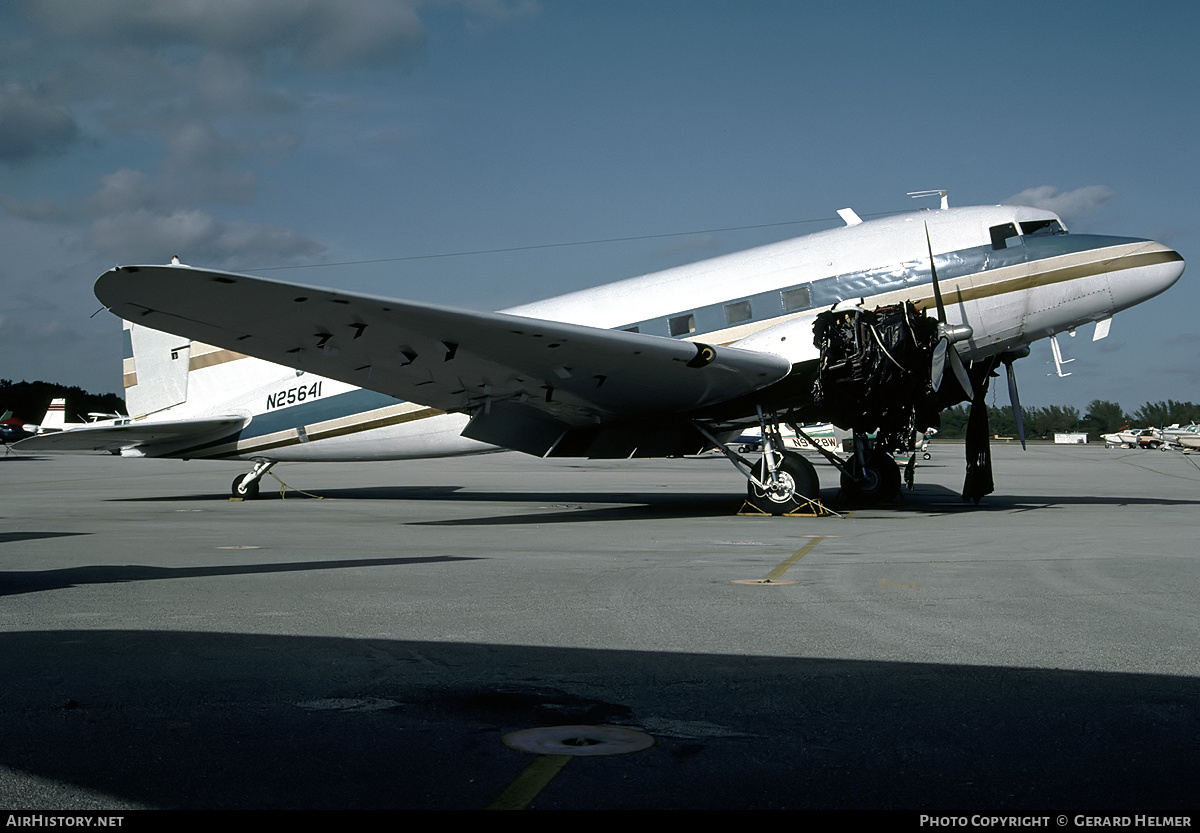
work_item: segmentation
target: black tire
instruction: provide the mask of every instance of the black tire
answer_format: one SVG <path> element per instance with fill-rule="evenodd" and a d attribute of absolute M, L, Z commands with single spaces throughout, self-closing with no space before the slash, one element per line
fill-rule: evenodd
<path fill-rule="evenodd" d="M 804 498 L 819 498 L 820 483 L 815 467 L 802 455 L 789 452 L 783 455 L 779 473 L 781 488 L 773 491 L 761 489 L 752 482 L 747 485 L 747 501 L 762 513 L 773 515 L 783 515 L 807 503 Z M 764 457 L 753 468 L 754 477 L 765 484 L 767 475 Z"/>
<path fill-rule="evenodd" d="M 854 477 L 850 477 L 843 473 L 840 478 L 843 499 L 850 503 L 867 504 L 877 504 L 892 501 L 899 495 L 901 483 L 900 468 L 890 455 L 877 451 L 869 456 L 866 462 L 865 471 L 860 471 L 856 459 L 852 458 L 850 462 Z"/>
<path fill-rule="evenodd" d="M 254 480 L 242 488 L 242 481 L 248 475 L 239 475 L 234 479 L 231 489 L 231 496 L 238 499 L 249 500 L 255 499 L 259 493 L 259 480 Z"/>

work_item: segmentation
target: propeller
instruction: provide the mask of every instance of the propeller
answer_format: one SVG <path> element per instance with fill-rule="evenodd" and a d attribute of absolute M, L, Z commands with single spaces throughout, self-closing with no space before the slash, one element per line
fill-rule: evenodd
<path fill-rule="evenodd" d="M 948 327 L 944 304 L 937 275 L 927 223 L 925 228 L 931 268 L 932 284 L 939 326 L 940 338 L 933 352 L 931 364 L 931 382 L 934 392 L 938 391 L 942 380 L 947 359 L 956 378 L 969 399 L 974 399 L 974 392 L 967 371 L 950 338 L 951 328 Z M 965 328 L 968 337 L 970 337 L 969 328 Z"/>
<path fill-rule="evenodd" d="M 1024 429 L 1022 412 L 1020 406 L 1014 363 L 1016 359 L 1026 357 L 1029 353 L 1029 348 L 1025 347 L 1019 352 L 1005 353 L 1002 357 L 1006 370 L 1010 403 L 1014 417 L 1017 431 L 1023 450 L 1026 450 L 1026 441 Z"/>

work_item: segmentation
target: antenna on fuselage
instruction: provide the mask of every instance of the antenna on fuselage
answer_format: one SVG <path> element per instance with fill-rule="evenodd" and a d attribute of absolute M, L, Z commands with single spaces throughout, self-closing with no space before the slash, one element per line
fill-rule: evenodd
<path fill-rule="evenodd" d="M 933 190 L 927 190 L 912 192 L 908 192 L 907 195 L 914 199 L 933 196 L 938 196 L 940 199 L 940 209 L 945 210 L 949 209 L 948 196 L 948 190 L 942 189 L 935 189 Z"/>

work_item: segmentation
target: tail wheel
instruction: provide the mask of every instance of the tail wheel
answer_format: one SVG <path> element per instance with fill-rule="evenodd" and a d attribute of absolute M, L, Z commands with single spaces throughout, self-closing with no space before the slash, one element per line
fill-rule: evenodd
<path fill-rule="evenodd" d="M 770 480 L 765 457 L 755 464 L 753 470 L 754 478 L 768 487 L 763 489 L 752 481 L 748 483 L 747 501 L 758 510 L 771 515 L 783 515 L 807 503 L 806 498 L 818 498 L 820 485 L 818 475 L 812 463 L 799 454 L 785 453 L 777 467 L 777 478 L 773 485 Z"/>
<path fill-rule="evenodd" d="M 860 467 L 855 457 L 850 461 L 853 477 L 841 474 L 841 486 L 843 497 L 847 502 L 870 504 L 887 502 L 895 499 L 900 492 L 901 476 L 899 467 L 890 455 L 876 451 L 867 458 L 865 467 Z"/>
<path fill-rule="evenodd" d="M 256 478 L 247 484 L 243 485 L 243 481 L 250 475 L 239 475 L 234 479 L 231 489 L 231 497 L 247 500 L 251 500 L 257 497 L 259 493 L 259 482 Z"/>

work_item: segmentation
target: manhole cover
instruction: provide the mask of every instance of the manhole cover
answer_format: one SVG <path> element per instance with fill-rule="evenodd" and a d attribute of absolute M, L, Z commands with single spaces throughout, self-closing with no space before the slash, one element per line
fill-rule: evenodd
<path fill-rule="evenodd" d="M 740 580 L 732 580 L 731 583 L 746 585 L 774 586 L 793 585 L 801 584 L 799 581 L 790 580 L 768 579 L 744 579 Z"/>
<path fill-rule="evenodd" d="M 568 726 L 542 727 L 516 731 L 504 736 L 503 741 L 511 748 L 536 754 L 546 754 L 576 756 L 600 756 L 626 754 L 646 750 L 656 743 L 652 736 L 642 732 L 618 727 L 603 726 L 572 725 Z"/>

